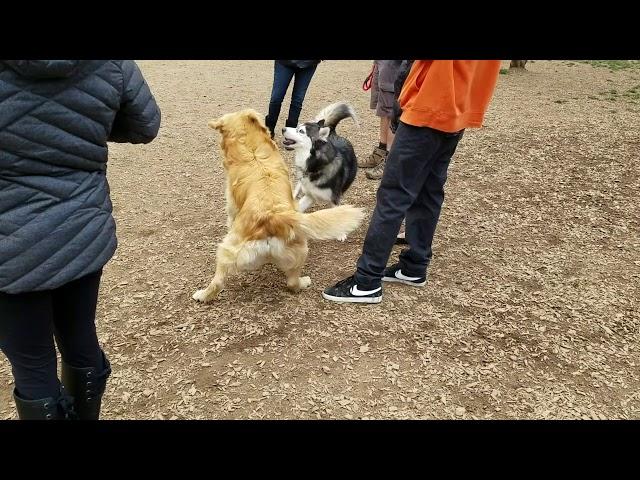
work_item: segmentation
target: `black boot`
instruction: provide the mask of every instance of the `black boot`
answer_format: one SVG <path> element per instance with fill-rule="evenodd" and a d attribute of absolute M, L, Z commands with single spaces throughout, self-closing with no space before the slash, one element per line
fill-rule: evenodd
<path fill-rule="evenodd" d="M 268 114 L 265 118 L 265 124 L 269 130 L 271 135 L 271 139 L 274 139 L 275 135 L 275 122 L 272 123 Z"/>
<path fill-rule="evenodd" d="M 61 384 L 60 395 L 57 399 L 52 397 L 35 400 L 27 400 L 20 397 L 14 388 L 13 395 L 19 419 L 22 420 L 66 420 L 75 418 L 75 413 L 73 409 L 73 400 L 66 394 L 63 386 Z"/>
<path fill-rule="evenodd" d="M 111 373 L 111 368 L 109 362 L 103 352 L 103 359 L 105 367 L 101 372 L 94 368 L 75 368 L 62 362 L 62 382 L 66 388 L 67 392 L 74 398 L 74 409 L 79 420 L 98 420 L 99 418 L 102 397 L 105 390 L 108 377 Z"/>

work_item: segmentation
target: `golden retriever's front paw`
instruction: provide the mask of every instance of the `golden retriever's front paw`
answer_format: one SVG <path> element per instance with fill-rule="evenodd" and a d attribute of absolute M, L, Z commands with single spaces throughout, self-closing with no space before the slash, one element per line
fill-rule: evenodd
<path fill-rule="evenodd" d="M 206 303 L 211 299 L 207 298 L 206 292 L 205 288 L 200 290 L 196 291 L 192 296 L 193 299 L 199 302 Z"/>
<path fill-rule="evenodd" d="M 311 285 L 311 280 L 309 276 L 304 276 L 306 277 L 300 277 L 299 282 L 300 288 L 303 289 L 309 288 Z"/>

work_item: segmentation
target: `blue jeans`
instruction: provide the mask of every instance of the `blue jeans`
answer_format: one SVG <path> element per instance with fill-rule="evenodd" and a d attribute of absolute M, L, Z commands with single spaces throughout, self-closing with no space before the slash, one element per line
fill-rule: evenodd
<path fill-rule="evenodd" d="M 276 61 L 274 67 L 274 79 L 268 113 L 265 122 L 272 134 L 274 133 L 284 97 L 293 77 L 295 77 L 288 117 L 286 121 L 286 127 L 296 127 L 298 123 L 299 118 L 306 92 L 317 67 L 316 65 L 303 69 L 294 68 L 283 65 Z"/>
<path fill-rule="evenodd" d="M 453 133 L 442 132 L 426 127 L 417 127 L 400 122 L 392 148 L 387 157 L 383 175 L 377 194 L 377 202 L 364 243 L 362 254 L 358 261 L 355 278 L 358 286 L 366 290 L 378 288 L 402 222 L 406 218 L 405 237 L 409 248 L 400 253 L 399 262 L 403 274 L 411 276 L 424 276 L 432 255 L 432 243 L 444 199 L 444 187 L 450 162 L 463 132 Z"/>

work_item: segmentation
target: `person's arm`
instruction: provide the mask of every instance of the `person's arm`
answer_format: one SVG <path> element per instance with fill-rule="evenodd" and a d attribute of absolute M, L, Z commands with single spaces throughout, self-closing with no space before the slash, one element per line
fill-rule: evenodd
<path fill-rule="evenodd" d="M 109 138 L 110 142 L 125 143 L 149 143 L 157 136 L 161 121 L 161 112 L 138 66 L 133 61 L 127 60 L 122 62 L 123 84 L 123 91 L 120 108 L 114 120 Z"/>

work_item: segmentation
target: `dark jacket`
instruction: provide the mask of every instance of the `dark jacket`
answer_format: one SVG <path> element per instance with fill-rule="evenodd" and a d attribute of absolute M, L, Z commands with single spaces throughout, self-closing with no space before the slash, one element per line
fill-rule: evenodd
<path fill-rule="evenodd" d="M 11 294 L 56 288 L 102 268 L 115 252 L 117 242 L 107 179 L 107 142 L 148 143 L 156 137 L 160 124 L 160 111 L 138 67 L 133 61 L 0 60 L 0 291 Z"/>
<path fill-rule="evenodd" d="M 314 66 L 320 63 L 321 60 L 277 60 L 277 62 L 283 65 L 287 66 L 291 68 L 304 69 Z"/>
<path fill-rule="evenodd" d="M 402 111 L 399 104 L 399 97 L 403 86 L 413 64 L 413 60 L 403 60 L 401 64 L 396 78 L 394 84 L 394 95 L 393 116 L 389 126 L 394 135 L 397 129 Z"/>

